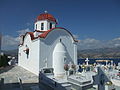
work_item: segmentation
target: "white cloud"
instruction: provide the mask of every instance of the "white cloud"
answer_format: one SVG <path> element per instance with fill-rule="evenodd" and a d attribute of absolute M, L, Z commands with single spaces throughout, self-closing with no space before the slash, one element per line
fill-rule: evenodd
<path fill-rule="evenodd" d="M 83 40 L 79 40 L 81 41 L 78 43 L 78 49 L 93 49 L 107 47 L 116 47 L 120 46 L 120 37 L 107 41 L 103 41 L 92 38 L 87 38 Z M 2 38 L 2 49 L 5 49 L 3 50 L 8 49 L 16 49 L 18 47 L 19 41 L 19 36 L 17 37 L 10 36 L 8 35 L 4 35 Z M 31 32 L 31 31 L 28 27 L 27 29 L 19 30 L 17 31 L 19 35 L 23 35 L 27 32 Z M 77 40 L 79 36 L 77 35 L 73 35 Z"/>
<path fill-rule="evenodd" d="M 80 38 L 79 37 L 79 35 L 72 34 L 74 35 L 72 36 L 76 39 Z"/>
<path fill-rule="evenodd" d="M 120 42 L 119 44 L 114 44 L 115 48 L 116 47 L 120 46 Z"/>
<path fill-rule="evenodd" d="M 26 29 L 16 31 L 20 34 L 18 35 L 23 35 L 27 32 L 31 32 L 32 31 L 28 28 Z"/>
<path fill-rule="evenodd" d="M 26 25 L 29 26 L 32 24 L 28 22 L 27 21 Z"/>
<path fill-rule="evenodd" d="M 2 49 L 4 50 L 9 49 L 13 49 L 17 48 L 18 44 L 19 44 L 19 40 L 18 37 L 14 37 L 7 35 L 6 35 L 2 37 Z"/>
<path fill-rule="evenodd" d="M 92 38 L 88 38 L 82 41 L 82 42 L 86 44 L 88 44 L 99 43 L 100 41 Z"/>
<path fill-rule="evenodd" d="M 119 40 L 120 42 L 120 37 L 113 39 L 114 41 Z"/>
<path fill-rule="evenodd" d="M 81 40 L 79 44 L 78 45 L 78 49 L 92 49 L 99 48 L 103 47 L 103 43 L 102 45 L 101 41 L 97 40 L 93 38 L 86 38 L 88 39 Z"/>
<path fill-rule="evenodd" d="M 107 42 L 107 45 L 110 47 L 116 47 L 120 46 L 120 37 L 113 39 Z"/>
<path fill-rule="evenodd" d="M 80 43 L 78 43 L 78 49 L 91 49 L 102 48 L 106 47 L 109 48 L 116 47 L 120 46 L 120 37 L 107 41 L 103 41 L 97 40 L 93 38 L 88 38 L 80 41 Z"/>
<path fill-rule="evenodd" d="M 31 31 L 28 27 L 27 29 L 19 30 L 17 31 L 19 35 L 18 37 L 14 37 L 9 35 L 3 35 L 2 38 L 2 49 L 5 50 L 10 49 L 14 49 L 18 48 L 19 42 L 19 37 L 20 35 L 24 35 L 26 32 L 30 32 Z"/>

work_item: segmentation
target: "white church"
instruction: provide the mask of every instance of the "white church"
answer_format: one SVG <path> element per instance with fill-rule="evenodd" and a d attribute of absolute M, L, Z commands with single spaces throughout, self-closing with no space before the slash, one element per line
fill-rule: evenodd
<path fill-rule="evenodd" d="M 48 13 L 42 13 L 44 14 L 40 14 L 36 19 L 34 25 L 34 31 L 32 32 L 28 32 L 24 35 L 20 36 L 21 39 L 20 42 L 18 56 L 18 65 L 37 75 L 39 75 L 39 72 L 43 70 L 45 68 L 52 68 L 53 70 L 54 76 L 60 76 L 65 74 L 64 65 L 71 63 L 75 65 L 77 65 L 77 42 L 78 42 L 69 31 L 64 28 L 60 27 L 56 27 L 57 23 L 56 19 L 50 14 Z"/>

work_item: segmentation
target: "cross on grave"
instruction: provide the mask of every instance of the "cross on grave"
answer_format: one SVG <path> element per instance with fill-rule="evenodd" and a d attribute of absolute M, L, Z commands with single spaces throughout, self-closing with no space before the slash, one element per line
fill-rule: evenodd
<path fill-rule="evenodd" d="M 98 74 L 95 76 L 93 76 L 93 83 L 94 85 L 98 85 L 98 90 L 105 90 L 105 84 L 106 82 L 110 82 L 110 80 L 104 72 L 101 67 L 96 68 L 98 69 Z"/>
<path fill-rule="evenodd" d="M 111 60 L 111 66 L 113 66 L 113 60 Z"/>
<path fill-rule="evenodd" d="M 106 67 L 108 64 L 107 65 L 108 61 L 106 60 Z"/>
<path fill-rule="evenodd" d="M 88 66 L 88 63 L 89 61 L 87 57 L 85 61 L 87 66 Z"/>

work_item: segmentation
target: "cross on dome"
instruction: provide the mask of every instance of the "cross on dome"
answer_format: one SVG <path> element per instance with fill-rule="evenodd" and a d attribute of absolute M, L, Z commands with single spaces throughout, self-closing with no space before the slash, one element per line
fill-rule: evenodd
<path fill-rule="evenodd" d="M 46 13 L 48 13 L 48 11 L 43 11 Z"/>

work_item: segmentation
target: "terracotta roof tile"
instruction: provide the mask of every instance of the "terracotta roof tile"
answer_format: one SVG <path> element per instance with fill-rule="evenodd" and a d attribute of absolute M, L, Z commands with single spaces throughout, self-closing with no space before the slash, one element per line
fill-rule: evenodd
<path fill-rule="evenodd" d="M 23 36 L 25 37 L 28 33 L 30 36 L 32 41 L 33 40 L 39 38 L 46 38 L 47 36 L 52 30 L 57 29 L 63 29 L 67 31 L 72 37 L 75 42 L 79 42 L 80 41 L 76 40 L 70 32 L 64 28 L 60 27 L 55 27 L 57 28 L 53 28 L 49 30 L 43 32 L 42 34 L 38 35 L 38 37 L 34 37 L 34 32 L 28 32 Z M 24 38 L 23 41 L 24 43 Z"/>
<path fill-rule="evenodd" d="M 57 23 L 56 19 L 50 14 L 46 13 L 42 14 L 41 14 L 37 17 L 36 21 L 41 20 L 49 20 L 54 22 Z"/>

